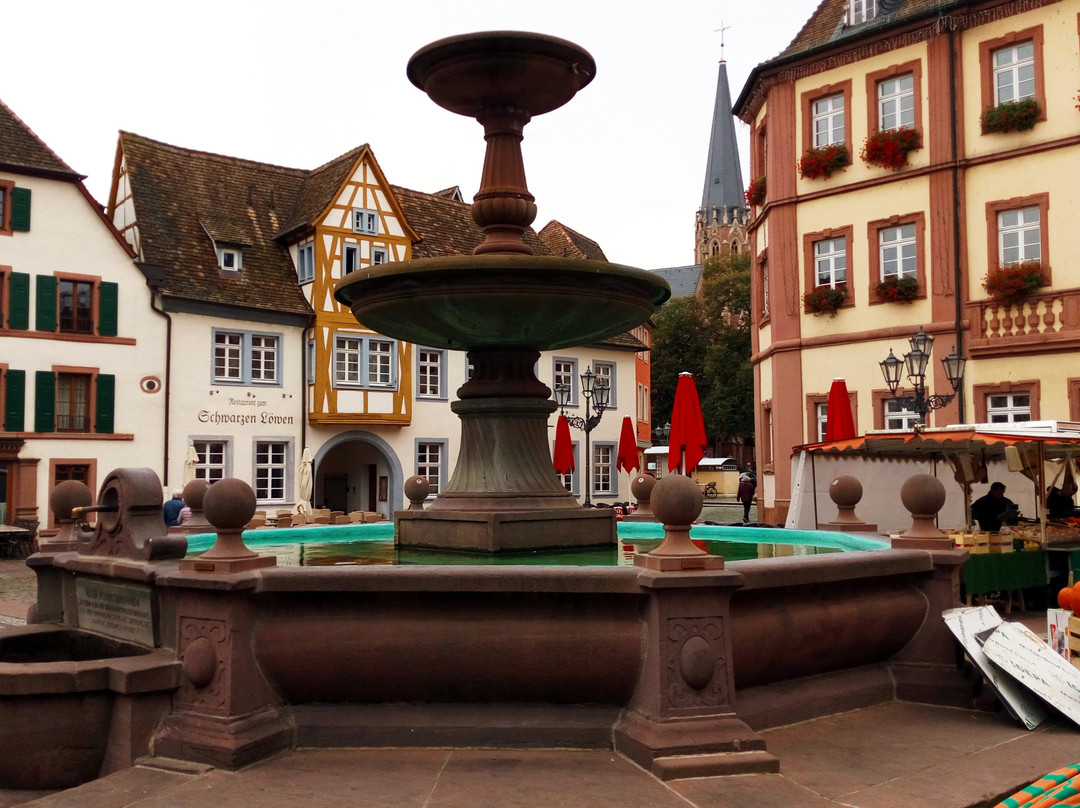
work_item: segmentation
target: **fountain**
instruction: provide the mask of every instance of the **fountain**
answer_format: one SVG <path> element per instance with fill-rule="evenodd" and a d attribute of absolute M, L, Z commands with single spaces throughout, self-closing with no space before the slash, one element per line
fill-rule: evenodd
<path fill-rule="evenodd" d="M 486 238 L 473 255 L 423 259 L 378 265 L 351 274 L 337 285 L 336 296 L 366 328 L 409 342 L 466 351 L 476 371 L 451 406 L 461 421 L 461 449 L 452 478 L 427 510 L 410 509 L 396 514 L 396 543 L 407 546 L 491 552 L 615 543 L 615 515 L 611 509 L 583 509 L 553 474 L 546 424 L 555 407 L 549 388 L 537 379 L 533 369 L 541 351 L 589 344 L 624 332 L 646 321 L 671 294 L 666 282 L 651 272 L 601 261 L 535 256 L 521 236 L 537 215 L 534 199 L 527 188 L 521 150 L 524 125 L 533 117 L 561 107 L 594 78 L 593 58 L 578 46 L 557 38 L 514 32 L 491 32 L 439 40 L 415 53 L 408 64 L 408 78 L 439 105 L 455 113 L 476 118 L 483 125 L 487 147 L 481 185 L 471 209 Z"/>

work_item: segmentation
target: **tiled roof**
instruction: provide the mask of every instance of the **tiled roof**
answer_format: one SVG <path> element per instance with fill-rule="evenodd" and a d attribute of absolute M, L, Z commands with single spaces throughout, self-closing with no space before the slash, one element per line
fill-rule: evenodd
<path fill-rule="evenodd" d="M 696 296 L 702 270 L 702 265 L 689 265 L 680 267 L 660 268 L 652 271 L 666 280 L 671 288 L 671 299 L 676 299 Z"/>
<path fill-rule="evenodd" d="M 304 183 L 298 199 L 288 221 L 282 229 L 282 233 L 289 233 L 311 225 L 324 210 L 338 190 L 349 177 L 361 153 L 369 147 L 362 145 L 311 171 Z"/>
<path fill-rule="evenodd" d="M 43 173 L 54 176 L 59 175 L 66 179 L 77 180 L 83 179 L 60 158 L 8 107 L 0 100 L 0 167 L 13 172 Z"/>
<path fill-rule="evenodd" d="M 168 297 L 296 314 L 311 314 L 311 310 L 297 284 L 295 270 L 287 251 L 274 241 L 283 221 L 292 219 L 309 172 L 176 147 L 123 131 L 120 139 L 131 185 L 144 262 L 164 268 L 161 290 Z M 212 239 L 242 248 L 242 270 L 237 277 L 222 277 Z"/>
<path fill-rule="evenodd" d="M 598 244 L 593 240 L 564 225 L 556 220 L 552 220 L 539 231 L 539 237 L 544 243 L 552 255 L 563 257 L 580 258 L 592 260 L 606 260 L 606 256 Z"/>

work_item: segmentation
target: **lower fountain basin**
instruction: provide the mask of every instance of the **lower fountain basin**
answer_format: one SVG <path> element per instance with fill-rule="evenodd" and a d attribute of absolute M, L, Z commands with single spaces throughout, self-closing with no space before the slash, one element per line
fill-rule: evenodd
<path fill-rule="evenodd" d="M 335 298 L 350 306 L 359 323 L 377 332 L 418 344 L 461 350 L 518 347 L 548 350 L 584 345 L 629 331 L 647 320 L 670 295 L 670 288 L 662 278 L 645 270 L 594 260 L 506 254 L 437 257 L 379 265 L 352 273 L 338 283 Z"/>
<path fill-rule="evenodd" d="M 10 627 L 0 633 L 0 750 L 0 788 L 42 789 L 71 787 L 95 778 L 105 772 L 126 764 L 109 765 L 109 743 L 128 745 L 134 736 L 149 734 L 159 714 L 167 708 L 168 692 L 179 686 L 180 666 L 173 651 L 152 649 L 77 630 L 47 625 Z"/>

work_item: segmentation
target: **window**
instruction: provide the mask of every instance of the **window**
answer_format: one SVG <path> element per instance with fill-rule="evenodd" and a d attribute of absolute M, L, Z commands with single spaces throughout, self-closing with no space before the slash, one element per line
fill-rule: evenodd
<path fill-rule="evenodd" d="M 219 384 L 279 384 L 279 368 L 280 336 L 274 335 L 215 330 L 213 334 L 213 382 Z"/>
<path fill-rule="evenodd" d="M 422 398 L 445 399 L 445 367 L 446 363 L 444 351 L 417 347 L 417 397 Z"/>
<path fill-rule="evenodd" d="M 337 335 L 335 339 L 335 365 L 334 378 L 336 387 L 361 387 L 390 388 L 396 386 L 396 342 L 384 338 Z"/>
<path fill-rule="evenodd" d="M 1034 98 L 1036 88 L 1035 73 L 1034 42 L 1028 41 L 996 50 L 992 52 L 994 99 L 994 106 L 1007 102 L 1014 102 L 1028 98 Z"/>
<path fill-rule="evenodd" d="M 565 359 L 555 358 L 553 362 L 553 384 L 556 388 L 561 385 L 567 386 L 570 393 L 567 406 L 577 406 L 578 401 L 577 388 L 577 361 L 573 359 Z"/>
<path fill-rule="evenodd" d="M 31 192 L 29 188 L 17 187 L 10 181 L 0 180 L 0 235 L 11 235 L 15 232 L 28 232 L 30 228 Z"/>
<path fill-rule="evenodd" d="M 987 396 L 986 405 L 987 423 L 1009 423 L 1026 422 L 1031 420 L 1031 399 L 1029 393 L 1008 393 L 1006 394 L 992 394 Z"/>
<path fill-rule="evenodd" d="M 346 244 L 343 246 L 342 267 L 342 274 L 346 275 L 355 271 L 359 268 L 360 256 L 360 248 L 358 244 Z"/>
<path fill-rule="evenodd" d="M 384 248 L 372 248 L 372 265 L 376 265 L 383 264 L 388 262 L 388 251 Z"/>
<path fill-rule="evenodd" d="M 14 184 L 9 182 L 0 181 L 0 233 L 5 234 L 11 234 L 9 222 L 10 208 L 9 197 Z"/>
<path fill-rule="evenodd" d="M 55 275 L 38 275 L 35 279 L 36 292 L 35 307 L 35 327 L 36 331 L 70 333 L 100 336 L 116 336 L 118 323 L 118 284 L 89 276 Z M 19 289 L 14 288 L 18 273 L 12 273 L 12 306 L 20 309 L 20 317 L 28 318 L 28 311 L 23 315 L 23 299 L 28 307 L 29 277 L 24 285 L 20 279 Z"/>
<path fill-rule="evenodd" d="M 315 341 L 310 339 L 307 342 L 307 349 L 306 376 L 308 384 L 315 384 L 316 372 L 315 368 L 316 358 Z"/>
<path fill-rule="evenodd" d="M 297 268 L 298 282 L 303 283 L 314 281 L 314 243 L 310 243 L 299 246 L 297 253 Z"/>
<path fill-rule="evenodd" d="M 255 448 L 254 488 L 257 500 L 282 502 L 286 501 L 286 488 L 288 451 L 289 445 L 287 441 L 256 441 Z"/>
<path fill-rule="evenodd" d="M 608 408 L 613 409 L 617 406 L 616 395 L 616 367 L 614 363 L 597 361 L 592 364 L 597 382 L 602 379 L 607 383 L 609 391 L 609 399 Z"/>
<path fill-rule="evenodd" d="M 195 467 L 195 478 L 205 480 L 209 483 L 225 478 L 228 442 L 223 440 L 195 440 L 192 444 L 197 456 Z"/>
<path fill-rule="evenodd" d="M 242 268 L 242 250 L 238 247 L 229 247 L 216 245 L 219 266 L 222 271 L 238 273 Z"/>
<path fill-rule="evenodd" d="M 63 332 L 84 333 L 93 333 L 94 327 L 92 302 L 93 298 L 93 284 L 87 281 L 66 280 L 62 278 L 58 281 L 59 299 L 59 330 Z"/>
<path fill-rule="evenodd" d="M 813 135 L 812 144 L 814 148 L 820 148 L 832 144 L 845 142 L 845 99 L 842 93 L 815 100 L 812 105 L 812 123 Z"/>
<path fill-rule="evenodd" d="M 869 21 L 873 19 L 877 16 L 877 5 L 876 0 L 849 0 L 848 13 L 848 25 L 855 25 Z"/>
<path fill-rule="evenodd" d="M 883 419 L 884 429 L 909 431 L 921 423 L 921 418 L 916 412 L 905 406 L 898 400 L 890 398 L 883 401 Z"/>
<path fill-rule="evenodd" d="M 815 410 L 815 436 L 816 442 L 823 442 L 826 440 L 828 416 L 826 402 L 818 402 L 814 404 Z"/>
<path fill-rule="evenodd" d="M 593 495 L 612 495 L 617 492 L 616 485 L 615 452 L 617 447 L 612 443 L 596 443 L 592 445 L 593 465 L 591 479 Z"/>
<path fill-rule="evenodd" d="M 769 321 L 771 316 L 770 307 L 769 286 L 770 280 L 767 260 L 762 260 L 760 264 L 760 277 L 761 281 L 760 288 L 760 301 L 761 321 L 763 325 Z"/>
<path fill-rule="evenodd" d="M 56 432 L 90 432 L 90 388 L 91 378 L 89 374 L 65 373 L 56 373 L 55 424 Z"/>
<path fill-rule="evenodd" d="M 846 239 L 842 237 L 814 242 L 814 258 L 815 286 L 819 287 L 826 286 L 832 288 L 845 285 L 847 279 L 846 270 L 847 263 L 846 250 Z"/>
<path fill-rule="evenodd" d="M 82 463 L 56 463 L 54 467 L 53 482 L 54 487 L 61 482 L 72 480 L 88 484 L 90 480 L 91 472 L 91 468 L 90 464 Z"/>
<path fill-rule="evenodd" d="M 573 441 L 572 447 L 574 462 L 574 471 L 567 473 L 556 473 L 559 480 L 562 485 L 567 491 L 576 496 L 579 492 L 578 471 L 580 467 L 579 456 L 579 445 L 577 441 Z M 554 448 L 552 445 L 552 450 L 554 453 Z"/>
<path fill-rule="evenodd" d="M 650 394 L 648 386 L 638 383 L 637 386 L 637 398 L 636 421 L 647 424 L 650 423 Z"/>
<path fill-rule="evenodd" d="M 1007 266 L 1024 262 L 1041 260 L 1041 235 L 1040 210 L 1038 206 L 1031 206 L 1026 208 L 1001 211 L 997 214 L 998 236 L 998 257 L 1001 266 Z"/>
<path fill-rule="evenodd" d="M 877 84 L 878 94 L 878 130 L 883 131 L 915 127 L 914 77 L 910 73 L 881 81 Z"/>
<path fill-rule="evenodd" d="M 881 279 L 917 277 L 917 244 L 915 223 L 900 226 L 883 228 L 879 231 L 879 248 Z"/>
<path fill-rule="evenodd" d="M 445 441 L 428 441 L 418 440 L 416 444 L 416 474 L 427 478 L 431 487 L 431 494 L 437 494 L 445 487 L 444 478 L 447 466 L 446 462 L 447 446 Z"/>
<path fill-rule="evenodd" d="M 373 210 L 358 208 L 353 208 L 353 232 L 371 235 L 377 235 L 379 231 L 379 217 L 377 212 Z"/>

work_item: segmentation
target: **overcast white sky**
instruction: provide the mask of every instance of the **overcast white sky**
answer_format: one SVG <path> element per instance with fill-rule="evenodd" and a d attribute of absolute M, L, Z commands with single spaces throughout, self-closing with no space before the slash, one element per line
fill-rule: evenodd
<path fill-rule="evenodd" d="M 422 46 L 446 36 L 484 30 L 528 30 L 562 37 L 585 47 L 597 61 L 597 78 L 566 106 L 534 120 L 525 129 L 524 154 L 529 186 L 539 206 L 536 228 L 553 218 L 598 240 L 610 260 L 648 269 L 693 263 L 693 217 L 701 201 L 720 46 L 719 26 L 729 26 L 724 39 L 732 97 L 736 98 L 753 66 L 780 53 L 816 8 L 818 0 L 770 0 L 758 3 L 723 0 L 399 0 L 379 3 L 308 0 L 192 0 L 170 5 L 149 0 L 61 0 L 5 4 L 3 15 L 5 69 L 0 80 L 0 98 L 76 171 L 88 175 L 87 185 L 98 201 L 106 202 L 119 129 L 178 145 L 292 167 L 313 168 L 364 142 L 370 144 L 390 182 L 428 192 L 458 184 L 469 200 L 479 184 L 483 151 L 482 128 L 474 121 L 442 110 L 409 83 L 404 72 L 409 57 Z M 746 184 L 746 126 L 739 122 Z"/>

